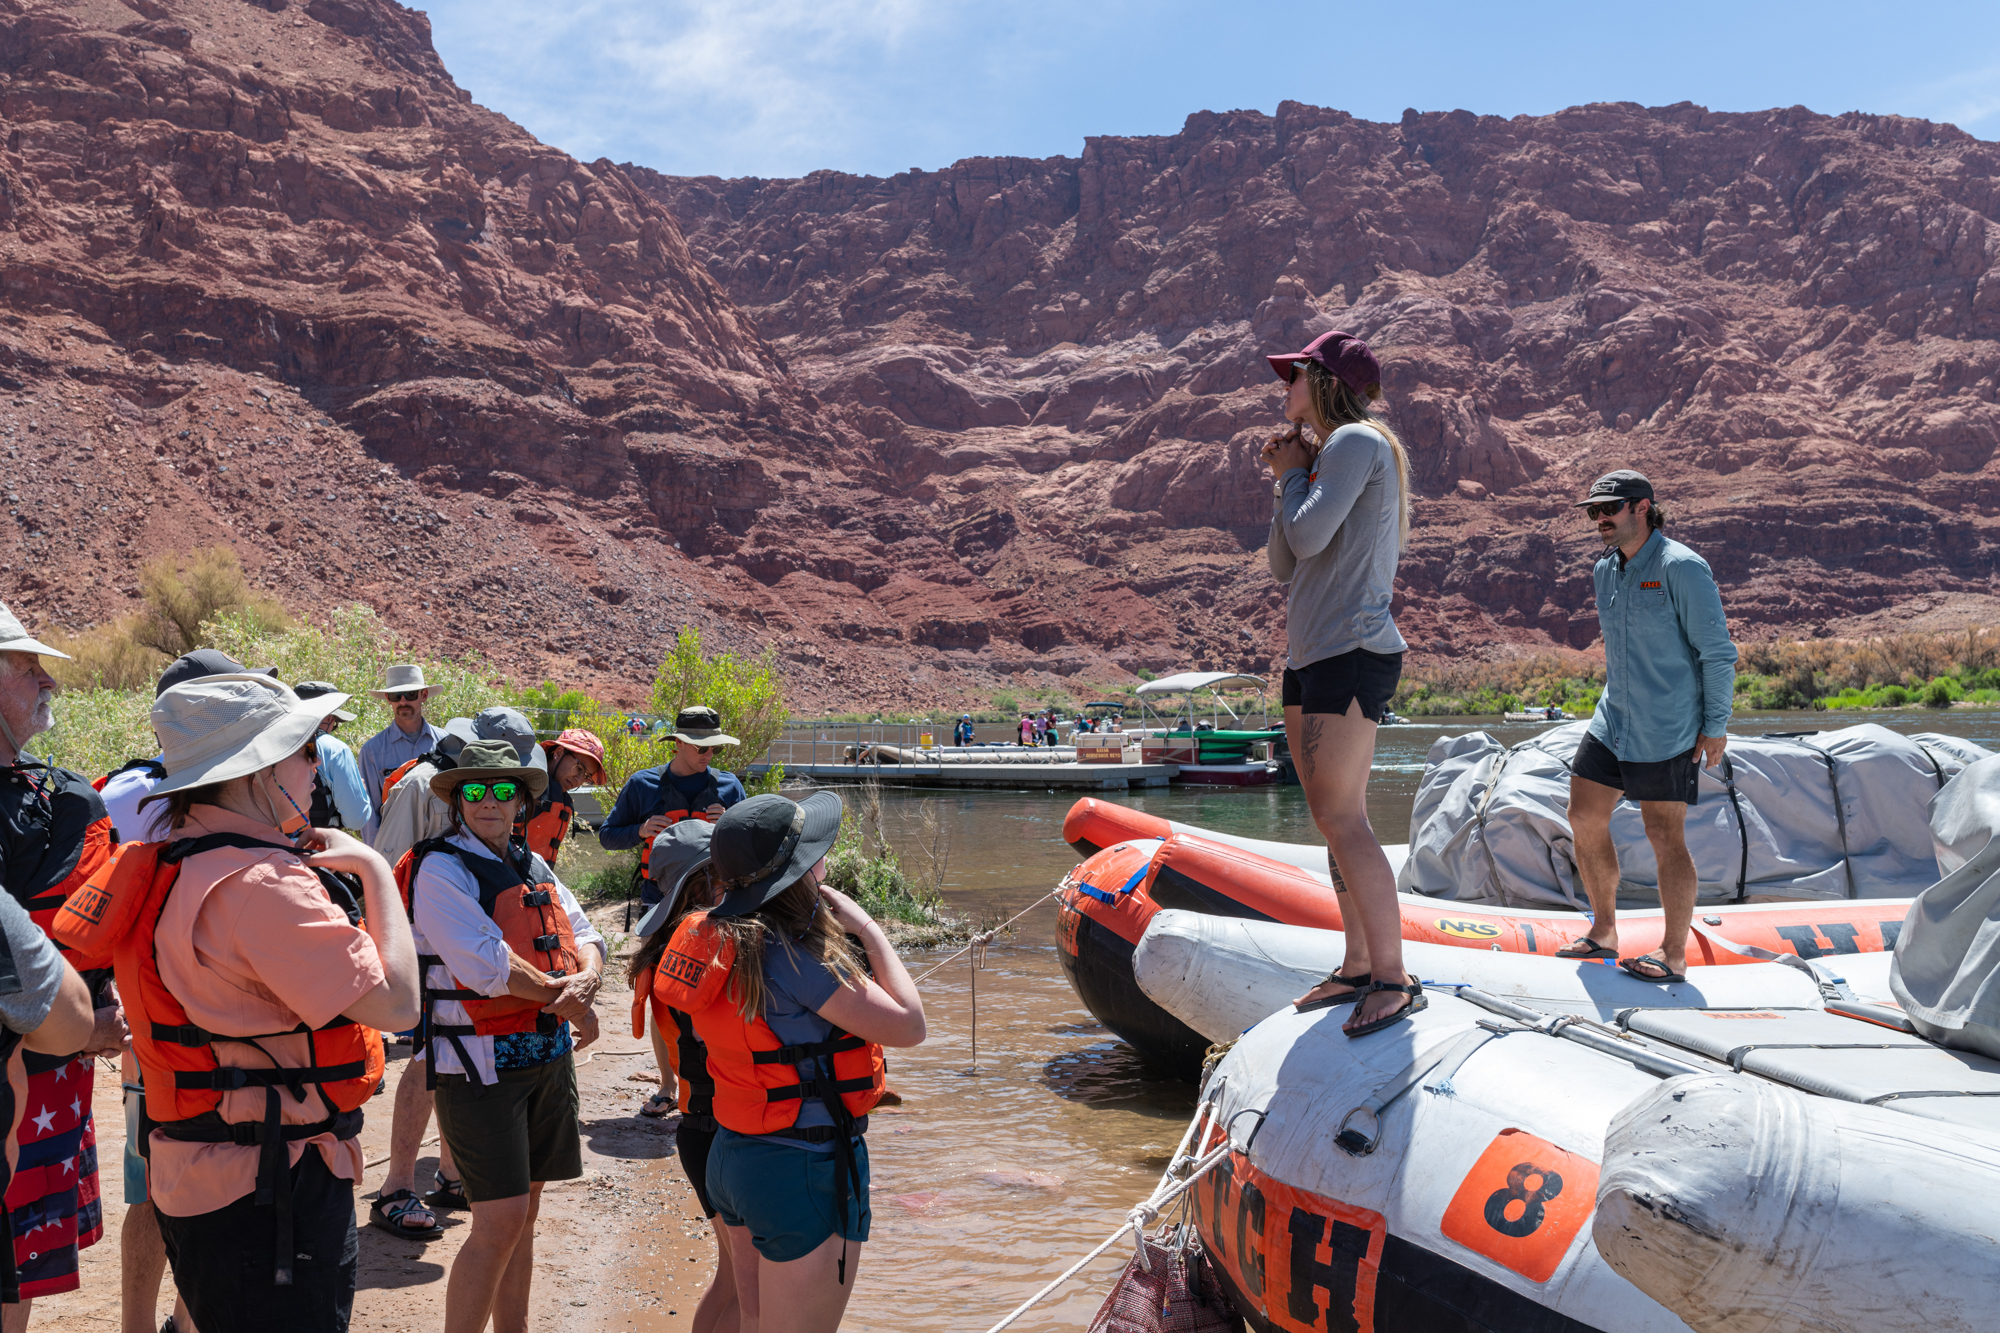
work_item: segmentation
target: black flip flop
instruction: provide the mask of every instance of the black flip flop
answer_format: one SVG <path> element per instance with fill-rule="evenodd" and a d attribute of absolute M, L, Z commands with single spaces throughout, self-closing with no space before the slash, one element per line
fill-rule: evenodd
<path fill-rule="evenodd" d="M 441 1234 L 443 1229 L 431 1209 L 410 1190 L 404 1189 L 380 1196 L 370 1204 L 369 1225 L 412 1240 L 429 1240 Z M 421 1212 L 432 1216 L 428 1228 L 410 1228 L 403 1225 L 402 1219 L 413 1212 Z"/>
<path fill-rule="evenodd" d="M 1411 997 L 1405 1004 L 1392 1013 L 1353 1028 L 1342 1029 L 1349 1038 L 1358 1038 L 1382 1030 L 1426 1009 L 1428 1005 L 1421 982 L 1399 985 L 1383 982 L 1373 982 L 1360 991 L 1356 996 L 1374 992 L 1398 992 Z"/>
<path fill-rule="evenodd" d="M 1686 983 L 1685 975 L 1671 972 L 1660 958 L 1646 955 L 1632 958 L 1622 958 L 1618 960 L 1617 966 L 1635 978 L 1647 982 L 1664 985 Z M 1649 975 L 1639 970 L 1640 965 L 1650 965 L 1659 969 L 1662 975 Z"/>
<path fill-rule="evenodd" d="M 1572 961 L 1586 961 L 1617 958 L 1616 950 L 1605 946 L 1586 936 L 1572 941 L 1553 954 L 1555 958 Z M 1569 952 L 1579 945 L 1588 946 L 1581 952 Z"/>
<path fill-rule="evenodd" d="M 1361 988 L 1367 986 L 1372 980 L 1372 974 L 1360 974 L 1356 976 L 1342 976 L 1336 971 L 1328 975 L 1321 984 L 1336 983 L 1354 988 L 1345 993 L 1302 1003 L 1295 1002 L 1295 1012 L 1304 1013 L 1355 1002 L 1363 992 Z"/>

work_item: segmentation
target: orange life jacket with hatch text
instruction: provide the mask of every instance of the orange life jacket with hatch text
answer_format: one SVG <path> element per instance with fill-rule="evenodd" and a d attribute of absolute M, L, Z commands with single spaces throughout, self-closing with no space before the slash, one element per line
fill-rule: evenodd
<path fill-rule="evenodd" d="M 510 950 L 537 969 L 554 976 L 569 976 L 582 968 L 574 931 L 547 863 L 517 839 L 509 845 L 506 860 L 466 852 L 446 838 L 420 841 L 396 863 L 395 879 L 413 922 L 417 873 L 426 856 L 443 853 L 456 857 L 477 882 L 481 909 L 494 920 Z M 440 956 L 419 955 L 422 998 L 419 1038 L 428 1051 L 428 1078 L 435 1082 L 435 1042 L 441 1037 L 453 1044 L 468 1079 L 477 1080 L 476 1069 L 460 1038 L 533 1032 L 555 1034 L 563 1021 L 543 1011 L 540 1002 L 511 995 L 491 997 L 466 989 L 454 977 L 451 988 L 432 988 L 429 979 L 431 967 L 445 965 Z M 459 1001 L 472 1021 L 468 1024 L 441 1024 L 435 1014 L 437 1001 Z"/>
<path fill-rule="evenodd" d="M 815 1097 L 825 1103 L 837 1125 L 868 1114 L 882 1097 L 885 1065 L 882 1047 L 834 1028 L 826 1041 L 788 1046 L 761 1015 L 745 1020 L 728 990 L 735 953 L 733 942 L 710 929 L 705 911 L 685 917 L 666 949 L 652 981 L 652 1005 L 687 1013 L 707 1053 L 707 1068 L 714 1081 L 713 1114 L 720 1124 L 741 1134 L 764 1135 L 792 1129 L 806 1097 Z M 834 1137 L 806 1130 L 795 1135 L 810 1139 Z"/>
<path fill-rule="evenodd" d="M 383 1081 L 384 1055 L 381 1032 L 341 1016 L 317 1029 L 301 1026 L 282 1033 L 217 1032 L 194 1025 L 160 974 L 158 926 L 187 858 L 222 847 L 271 850 L 297 856 L 297 849 L 226 832 L 163 842 L 127 842 L 57 910 L 50 934 L 85 961 L 109 960 L 115 973 L 145 1087 L 141 1151 L 149 1151 L 151 1130 L 177 1140 L 259 1147 L 260 1159 L 254 1204 L 276 1207 L 276 1285 L 289 1285 L 293 1266 L 290 1201 L 291 1173 L 286 1144 L 326 1134 L 351 1140 L 362 1130 L 363 1107 Z M 225 1120 L 221 1113 L 223 1092 L 261 1086 L 266 1093 L 263 1119 Z M 282 1121 L 281 1087 L 300 1103 L 317 1095 L 327 1115 L 315 1123 L 289 1124 Z M 286 1065 L 261 1044 L 268 1038 L 305 1035 L 311 1055 L 307 1065 Z M 340 879 L 315 871 L 322 887 L 351 923 L 360 924 L 361 906 Z M 247 1066 L 222 1061 L 217 1046 L 247 1047 L 269 1064 Z M 190 947 L 182 940 L 167 942 L 170 947 Z"/>

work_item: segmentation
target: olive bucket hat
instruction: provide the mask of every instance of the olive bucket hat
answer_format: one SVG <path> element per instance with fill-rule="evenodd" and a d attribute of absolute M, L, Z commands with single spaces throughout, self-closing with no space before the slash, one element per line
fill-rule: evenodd
<path fill-rule="evenodd" d="M 521 762 L 514 745 L 505 740 L 480 739 L 466 743 L 458 753 L 455 767 L 435 773 L 429 783 L 433 794 L 448 804 L 457 787 L 467 782 L 492 782 L 512 779 L 523 785 L 531 797 L 540 798 L 549 780 L 546 770 Z"/>
<path fill-rule="evenodd" d="M 735 917 L 753 913 L 797 880 L 830 851 L 838 835 L 844 809 L 838 795 L 822 790 L 797 803 L 777 794 L 759 795 L 737 803 L 716 822 L 711 839 L 711 872 L 726 895 L 709 913 L 716 917 Z"/>

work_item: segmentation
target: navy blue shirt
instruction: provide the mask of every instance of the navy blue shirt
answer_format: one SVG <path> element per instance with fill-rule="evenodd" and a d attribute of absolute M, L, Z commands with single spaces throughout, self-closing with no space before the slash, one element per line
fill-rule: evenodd
<path fill-rule="evenodd" d="M 681 801 L 698 797 L 712 776 L 718 788 L 717 801 L 727 809 L 745 798 L 746 792 L 737 777 L 725 771 L 710 769 L 706 773 L 687 776 L 672 774 L 666 764 L 633 774 L 625 783 L 611 813 L 599 830 L 600 843 L 607 852 L 637 848 L 647 841 L 640 832 L 647 819 L 671 809 L 687 808 Z M 670 807 L 669 796 L 678 794 L 677 798 Z"/>

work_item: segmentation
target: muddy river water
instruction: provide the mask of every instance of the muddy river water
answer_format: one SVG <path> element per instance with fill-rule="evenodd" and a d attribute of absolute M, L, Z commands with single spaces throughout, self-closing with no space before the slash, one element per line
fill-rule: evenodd
<path fill-rule="evenodd" d="M 1056 953 L 1054 909 L 1045 905 L 1032 911 L 976 972 L 962 959 L 923 983 L 931 1033 L 925 1047 L 891 1055 L 891 1083 L 906 1099 L 900 1110 L 878 1112 L 871 1125 L 873 1231 L 845 1328 L 883 1331 L 984 1329 L 1104 1237 L 1151 1188 L 1194 1108 L 1193 1086 L 1155 1076 L 1084 1011 L 1061 972 Z M 1061 839 L 1061 823 L 1075 796 L 1051 791 L 941 793 L 887 789 L 881 793 L 883 833 L 911 861 L 942 818 L 951 835 L 944 890 L 953 907 L 977 921 L 996 922 L 1043 897 L 1078 858 Z M 1112 798 L 1157 815 L 1245 836 L 1315 842 L 1298 787 L 1248 790 L 1157 789 Z M 1383 843 L 1407 841 L 1409 811 L 1428 746 L 1440 735 L 1484 728 L 1508 745 L 1533 735 L 1534 728 L 1469 719 L 1383 728 L 1371 788 L 1371 817 Z M 1792 731 L 1871 720 L 1905 732 L 1941 730 L 2000 749 L 2000 710 L 1950 713 L 1774 714 L 1735 719 L 1733 732 Z M 1026 1330 L 1075 1329 L 1087 1325 L 1122 1259 L 1115 1250 L 1014 1326 Z M 637 1328 L 686 1327 L 682 1317 Z M 918 954 L 910 959 L 913 973 L 932 965 Z"/>

